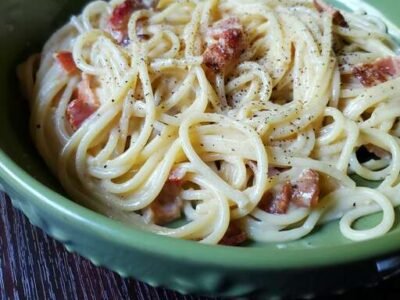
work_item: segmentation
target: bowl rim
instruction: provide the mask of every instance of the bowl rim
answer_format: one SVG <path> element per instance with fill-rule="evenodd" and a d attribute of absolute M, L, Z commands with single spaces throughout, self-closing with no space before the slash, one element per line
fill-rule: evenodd
<path fill-rule="evenodd" d="M 113 243 L 121 244 L 127 247 L 178 260 L 190 261 L 196 263 L 236 268 L 281 270 L 288 269 L 326 267 L 341 264 L 351 263 L 386 255 L 400 249 L 400 234 L 391 232 L 381 237 L 370 240 L 333 246 L 298 249 L 288 248 L 275 248 L 266 250 L 262 247 L 234 247 L 207 245 L 196 242 L 162 236 L 139 229 L 130 227 L 86 208 L 59 194 L 40 182 L 30 175 L 18 165 L 0 148 L 0 178 L 12 189 L 42 209 L 50 210 L 65 220 L 70 221 L 100 238 Z"/>

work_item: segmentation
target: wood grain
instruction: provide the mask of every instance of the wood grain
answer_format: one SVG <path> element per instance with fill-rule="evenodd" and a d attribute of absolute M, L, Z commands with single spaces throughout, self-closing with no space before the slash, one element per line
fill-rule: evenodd
<path fill-rule="evenodd" d="M 24 215 L 13 208 L 8 197 L 0 192 L 0 300 L 19 299 L 70 299 L 89 300 L 94 299 L 115 300 L 119 299 L 192 300 L 205 300 L 210 298 L 194 296 L 184 296 L 172 291 L 161 288 L 156 289 L 138 281 L 123 279 L 118 275 L 105 269 L 96 267 L 87 260 L 77 255 L 67 252 L 61 244 L 45 235 L 41 230 L 32 226 Z M 353 299 L 357 298 L 372 299 L 400 299 L 400 278 L 395 278 L 374 288 L 355 290 L 339 297 L 327 296 L 321 297 L 321 299 Z"/>
<path fill-rule="evenodd" d="M 0 191 L 0 300 L 17 299 L 80 299 L 84 300 L 95 299 L 113 300 L 118 299 L 174 299 L 203 300 L 208 298 L 192 296 L 181 296 L 174 292 L 160 288 L 156 289 L 137 281 L 123 279 L 118 275 L 105 269 L 96 267 L 87 260 L 78 255 L 67 252 L 61 244 L 46 235 L 39 229 L 32 226 L 25 216 L 11 206 L 11 201 Z"/>

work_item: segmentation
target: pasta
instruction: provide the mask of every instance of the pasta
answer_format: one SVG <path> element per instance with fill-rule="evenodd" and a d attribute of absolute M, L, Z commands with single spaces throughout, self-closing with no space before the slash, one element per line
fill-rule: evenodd
<path fill-rule="evenodd" d="M 394 208 L 400 204 L 400 142 L 400 59 L 396 55 L 396 46 L 383 21 L 360 11 L 340 11 L 322 1 L 296 0 L 204 0 L 114 1 L 93 1 L 77 16 L 56 32 L 46 44 L 41 55 L 33 56 L 17 69 L 31 109 L 31 134 L 39 152 L 70 196 L 82 204 L 105 215 L 136 227 L 166 236 L 199 241 L 203 243 L 235 245 L 250 240 L 265 242 L 284 242 L 299 239 L 309 234 L 320 224 L 339 219 L 341 233 L 350 240 L 365 240 L 383 235 L 392 228 L 395 217 Z M 381 223 L 369 229 L 358 230 L 353 227 L 355 220 L 382 211 Z M 378 183 L 376 188 L 356 186 L 356 176 Z"/>

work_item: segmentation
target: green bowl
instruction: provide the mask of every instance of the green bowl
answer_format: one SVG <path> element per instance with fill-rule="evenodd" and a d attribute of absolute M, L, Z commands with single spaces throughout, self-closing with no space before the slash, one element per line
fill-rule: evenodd
<path fill-rule="evenodd" d="M 46 38 L 72 14 L 79 12 L 85 1 L 71 0 L 0 0 L 0 119 L 0 186 L 11 196 L 14 206 L 23 211 L 30 221 L 64 244 L 68 250 L 76 252 L 89 259 L 96 265 L 104 266 L 126 277 L 133 277 L 155 286 L 165 286 L 183 293 L 194 293 L 210 295 L 237 296 L 254 293 L 261 297 L 298 295 L 309 296 L 317 293 L 339 291 L 354 286 L 374 283 L 396 271 L 399 265 L 398 260 L 391 255 L 400 249 L 400 226 L 398 222 L 386 236 L 364 242 L 351 242 L 340 235 L 337 221 L 315 230 L 312 235 L 299 241 L 282 244 L 254 244 L 244 248 L 202 245 L 197 243 L 159 236 L 129 227 L 87 209 L 70 200 L 49 172 L 33 147 L 28 134 L 28 117 L 27 104 L 21 99 L 15 73 L 16 65 L 34 51 L 39 51 Z M 393 0 L 369 1 L 393 22 L 400 24 L 396 16 L 400 8 L 400 2 Z M 376 215 L 363 220 L 360 226 L 372 224 L 380 218 Z"/>

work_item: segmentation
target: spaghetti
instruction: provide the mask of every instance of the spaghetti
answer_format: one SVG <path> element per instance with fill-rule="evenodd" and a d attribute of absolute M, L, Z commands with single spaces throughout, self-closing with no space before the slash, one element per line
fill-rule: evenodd
<path fill-rule="evenodd" d="M 215 244 L 240 244 L 248 239 L 265 242 L 281 242 L 299 239 L 309 234 L 318 224 L 339 218 L 342 235 L 353 240 L 363 240 L 386 234 L 394 224 L 394 207 L 400 204 L 400 142 L 399 103 L 400 95 L 400 61 L 395 52 L 396 46 L 382 21 L 365 13 L 340 11 L 321 1 L 297 0 L 157 1 L 116 0 L 109 2 L 95 1 L 86 6 L 83 12 L 55 33 L 45 46 L 41 55 L 30 58 L 18 71 L 31 107 L 31 133 L 38 150 L 69 194 L 85 206 L 128 224 L 163 235 Z M 357 230 L 352 227 L 355 220 L 376 212 L 383 212 L 381 222 L 372 229 Z M 377 188 L 357 187 L 352 175 L 380 182 Z"/>

